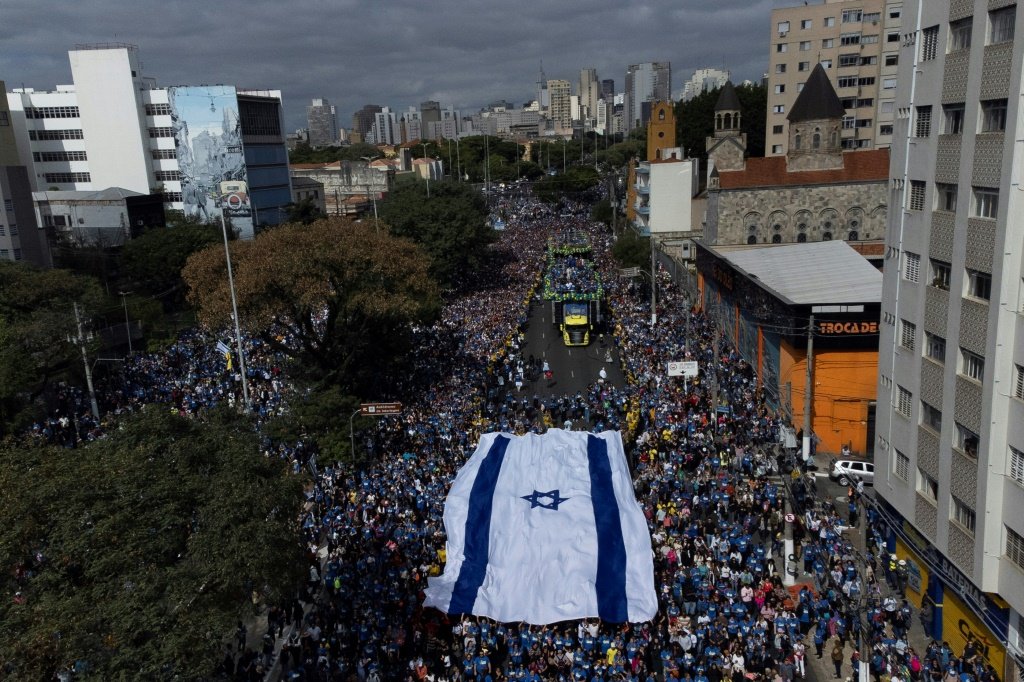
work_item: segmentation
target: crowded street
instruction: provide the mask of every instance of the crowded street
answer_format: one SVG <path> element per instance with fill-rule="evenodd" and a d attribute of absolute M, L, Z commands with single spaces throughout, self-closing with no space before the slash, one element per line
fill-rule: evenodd
<path fill-rule="evenodd" d="M 902 599 L 899 576 L 866 493 L 850 487 L 819 498 L 812 476 L 780 472 L 791 455 L 780 446 L 781 416 L 766 407 L 753 369 L 662 267 L 657 273 L 657 324 L 651 325 L 650 292 L 643 280 L 618 278 L 610 252 L 611 232 L 589 218 L 590 205 L 571 202 L 552 208 L 528 198 L 498 199 L 506 225 L 492 248 L 501 267 L 476 288 L 446 302 L 439 322 L 417 331 L 415 368 L 375 399 L 402 401 L 401 415 L 382 418 L 355 436 L 359 464 L 337 465 L 321 460 L 313 443 L 263 441 L 264 455 L 289 460 L 295 472 L 311 472 L 301 529 L 309 563 L 307 586 L 287 603 L 265 605 L 264 617 L 226 636 L 222 672 L 229 679 L 382 680 L 600 680 L 720 682 L 858 679 L 858 663 L 867 660 L 873 679 L 993 682 L 997 677 L 978 649 L 952 651 L 940 641 L 914 647 L 924 636 L 916 612 Z M 542 433 L 551 428 L 621 432 L 639 501 L 651 533 L 659 611 L 650 622 L 615 624 L 589 620 L 535 626 L 448 615 L 422 606 L 426 578 L 441 575 L 445 562 L 444 501 L 454 477 L 484 432 Z M 83 392 L 65 385 L 58 391 L 58 408 L 32 428 L 32 439 L 71 448 L 103 436 L 119 416 L 154 402 L 199 419 L 213 406 L 241 407 L 240 375 L 214 347 L 221 336 L 199 329 L 184 333 L 165 353 L 137 353 L 98 386 L 104 419 L 94 420 Z M 569 229 L 589 234 L 609 316 L 589 347 L 564 347 L 541 294 L 546 244 L 554 231 Z M 246 366 L 257 424 L 284 413 L 295 396 L 284 358 L 256 339 L 246 338 Z M 668 377 L 667 362 L 697 361 L 698 378 Z"/>

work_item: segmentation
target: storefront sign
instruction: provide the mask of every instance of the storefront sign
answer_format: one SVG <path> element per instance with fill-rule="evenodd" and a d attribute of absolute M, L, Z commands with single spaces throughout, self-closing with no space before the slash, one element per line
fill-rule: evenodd
<path fill-rule="evenodd" d="M 878 333 L 878 321 L 823 321 L 818 324 L 818 333 L 822 335 L 832 336 L 874 334 Z"/>

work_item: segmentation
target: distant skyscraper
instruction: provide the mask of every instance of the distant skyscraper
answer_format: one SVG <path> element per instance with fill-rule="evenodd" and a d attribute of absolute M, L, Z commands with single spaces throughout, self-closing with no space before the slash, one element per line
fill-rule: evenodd
<path fill-rule="evenodd" d="M 648 62 L 629 66 L 626 73 L 625 112 L 626 133 L 636 127 L 644 125 L 649 115 L 651 102 L 671 100 L 671 67 L 669 62 Z"/>
<path fill-rule="evenodd" d="M 684 85 L 681 97 L 684 101 L 689 101 L 702 92 L 708 92 L 723 87 L 730 77 L 730 72 L 727 70 L 721 70 L 713 68 L 703 68 L 695 71 L 693 75 Z"/>
<path fill-rule="evenodd" d="M 307 108 L 307 116 L 309 143 L 313 148 L 338 145 L 338 128 L 336 107 L 329 104 L 328 100 L 315 98 Z"/>
<path fill-rule="evenodd" d="M 429 123 L 441 122 L 440 103 L 436 101 L 423 101 L 420 106 L 421 120 L 425 127 Z"/>
<path fill-rule="evenodd" d="M 353 114 L 352 121 L 352 130 L 364 136 L 370 133 L 375 121 L 375 115 L 382 111 L 382 106 L 373 104 L 367 104 L 361 109 Z"/>
<path fill-rule="evenodd" d="M 581 69 L 580 75 L 579 88 L 579 101 L 580 105 L 584 110 L 581 114 L 581 118 L 592 120 L 596 118 L 597 103 L 601 96 L 600 91 L 600 84 L 597 77 L 596 69 L 592 68 Z"/>
<path fill-rule="evenodd" d="M 401 142 L 401 129 L 398 118 L 396 113 L 392 112 L 389 107 L 382 107 L 380 111 L 374 114 L 374 121 L 371 132 L 372 143 L 377 144 L 395 145 Z"/>
<path fill-rule="evenodd" d="M 547 91 L 550 98 L 549 117 L 552 121 L 563 127 L 570 127 L 572 122 L 571 115 L 571 85 L 569 81 L 565 80 L 548 80 L 546 83 L 547 87 Z"/>
<path fill-rule="evenodd" d="M 614 79 L 605 79 L 601 81 L 601 96 L 604 98 L 610 98 L 614 96 L 615 92 Z"/>

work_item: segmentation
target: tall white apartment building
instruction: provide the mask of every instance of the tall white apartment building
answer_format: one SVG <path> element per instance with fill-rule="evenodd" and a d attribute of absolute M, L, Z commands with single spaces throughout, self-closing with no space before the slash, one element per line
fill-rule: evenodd
<path fill-rule="evenodd" d="M 766 121 L 766 156 L 786 155 L 789 136 L 787 114 L 816 63 L 822 64 L 846 111 L 842 124 L 843 149 L 881 148 L 890 146 L 893 131 L 899 52 L 905 21 L 902 15 L 905 0 L 826 0 L 772 10 L 769 45 L 768 106 Z"/>
<path fill-rule="evenodd" d="M 880 338 L 875 487 L 882 517 L 889 529 L 888 548 L 910 564 L 907 598 L 935 607 L 929 635 L 949 642 L 958 655 L 970 639 L 1001 679 L 1020 679 L 1024 664 L 1020 617 L 1024 610 L 1024 186 L 1024 81 L 1024 30 L 1023 6 L 1007 0 L 905 0 L 896 99 L 897 120 L 892 148 L 891 185 Z"/>
<path fill-rule="evenodd" d="M 625 133 L 637 127 L 645 126 L 650 117 L 650 111 L 654 102 L 671 100 L 671 64 L 667 62 L 647 62 L 628 66 L 626 74 L 625 85 L 624 117 Z"/>
<path fill-rule="evenodd" d="M 137 46 L 125 44 L 79 46 L 68 52 L 74 84 L 57 86 L 52 92 L 22 88 L 6 93 L 20 161 L 27 167 L 33 191 L 96 191 L 116 187 L 144 194 L 163 193 L 166 209 L 182 211 L 202 219 L 212 219 L 230 188 L 233 198 L 223 207 L 242 236 L 250 238 L 258 225 L 275 224 L 284 219 L 291 194 L 279 91 L 237 89 L 233 86 L 157 87 L 154 79 L 143 76 Z"/>
<path fill-rule="evenodd" d="M 703 92 L 711 91 L 723 87 L 730 78 L 730 72 L 727 70 L 722 70 L 708 67 L 696 70 L 691 78 L 684 83 L 683 89 L 680 95 L 681 99 L 688 101 L 692 99 Z"/>

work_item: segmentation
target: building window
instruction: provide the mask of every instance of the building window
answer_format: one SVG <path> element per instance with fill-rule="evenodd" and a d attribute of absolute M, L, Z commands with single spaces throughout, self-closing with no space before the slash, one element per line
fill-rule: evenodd
<path fill-rule="evenodd" d="M 936 59 L 937 50 L 939 26 L 933 26 L 922 30 L 921 56 L 922 62 Z"/>
<path fill-rule="evenodd" d="M 958 21 L 950 22 L 949 28 L 950 32 L 949 41 L 949 51 L 952 52 L 971 48 L 972 18 L 969 17 Z"/>
<path fill-rule="evenodd" d="M 926 332 L 925 337 L 925 356 L 940 363 L 944 363 L 945 359 L 946 342 L 944 338 L 937 335 Z"/>
<path fill-rule="evenodd" d="M 897 84 L 897 78 L 884 78 L 882 82 L 882 89 L 895 89 Z"/>
<path fill-rule="evenodd" d="M 172 111 L 170 105 L 166 103 L 160 103 L 156 104 L 146 104 L 145 108 L 146 114 L 151 116 L 162 115 L 171 115 Z"/>
<path fill-rule="evenodd" d="M 984 133 L 993 132 L 1005 132 L 1007 111 L 1007 99 L 998 99 L 996 100 L 986 100 L 981 102 L 981 113 L 982 119 L 980 132 Z"/>
<path fill-rule="evenodd" d="M 935 187 L 936 203 L 935 210 L 941 211 L 956 212 L 958 186 L 954 184 L 942 183 L 936 183 Z"/>
<path fill-rule="evenodd" d="M 799 46 L 799 51 L 807 51 L 811 50 L 811 41 L 800 41 Z"/>
<path fill-rule="evenodd" d="M 962 134 L 964 128 L 965 112 L 965 106 L 962 102 L 953 104 L 943 105 L 944 125 L 944 134 Z"/>
<path fill-rule="evenodd" d="M 859 98 L 856 102 L 856 108 L 874 107 L 874 98 Z M 872 77 L 871 82 L 875 81 Z"/>
<path fill-rule="evenodd" d="M 1015 365 L 1014 396 L 1019 399 L 1024 400 L 1024 368 L 1020 365 Z"/>
<path fill-rule="evenodd" d="M 784 126 L 782 125 L 773 125 L 773 129 L 772 127 L 773 134 L 783 134 L 784 130 Z"/>
<path fill-rule="evenodd" d="M 860 58 L 858 54 L 841 54 L 839 57 L 839 67 L 849 67 L 858 66 Z"/>
<path fill-rule="evenodd" d="M 785 64 L 777 64 L 776 67 L 776 73 L 777 73 L 781 74 L 786 72 L 787 65 Z"/>
<path fill-rule="evenodd" d="M 879 135 L 885 136 L 886 135 L 893 135 L 893 124 L 883 124 L 879 126 Z"/>
<path fill-rule="evenodd" d="M 4 207 L 5 211 L 12 212 L 14 209 L 13 204 L 13 200 L 11 199 L 4 199 Z"/>
<path fill-rule="evenodd" d="M 774 105 L 773 108 L 773 113 L 780 114 L 785 113 L 785 105 Z"/>
<path fill-rule="evenodd" d="M 1011 446 L 1009 447 L 1010 455 L 1008 459 L 1008 475 L 1018 484 L 1024 486 L 1024 453 Z"/>
<path fill-rule="evenodd" d="M 785 53 L 787 50 L 787 44 L 785 43 L 777 43 L 776 48 L 776 52 L 779 53 Z"/>
<path fill-rule="evenodd" d="M 919 282 L 920 270 L 920 264 L 921 258 L 919 254 L 909 252 L 905 252 L 904 257 L 904 269 L 903 276 L 905 280 L 915 283 Z"/>
<path fill-rule="evenodd" d="M 56 151 L 54 152 L 33 152 L 33 160 L 36 162 L 57 162 L 84 161 L 88 160 L 86 151 Z"/>
<path fill-rule="evenodd" d="M 860 44 L 860 40 L 861 36 L 859 33 L 843 33 L 840 37 L 840 44 L 843 46 Z"/>
<path fill-rule="evenodd" d="M 774 86 L 774 93 L 777 94 L 784 94 L 785 92 L 785 84 L 779 84 Z"/>
<path fill-rule="evenodd" d="M 1020 568 L 1024 569 L 1024 537 L 1023 537 L 1008 527 L 1006 527 L 1007 536 L 1006 545 L 1006 556 L 1015 564 Z"/>
<path fill-rule="evenodd" d="M 786 21 L 777 23 L 777 29 L 780 34 L 787 33 L 790 29 L 790 22 Z"/>
<path fill-rule="evenodd" d="M 951 264 L 937 259 L 930 259 L 930 274 L 931 286 L 948 291 L 950 287 L 951 273 Z"/>
<path fill-rule="evenodd" d="M 148 127 L 148 133 L 150 138 L 173 137 L 174 133 L 172 127 Z"/>
<path fill-rule="evenodd" d="M 888 54 L 890 55 L 885 55 L 884 64 L 886 66 L 898 66 L 898 54 Z"/>
<path fill-rule="evenodd" d="M 989 44 L 993 44 L 1012 41 L 1014 37 L 1016 5 L 1011 6 L 995 10 L 989 12 Z"/>
<path fill-rule="evenodd" d="M 775 154 L 781 154 L 782 152 L 782 145 L 780 144 L 776 144 L 772 145 L 772 153 Z"/>
<path fill-rule="evenodd" d="M 895 43 L 900 42 L 901 38 L 899 31 L 891 31 L 886 34 L 886 43 Z"/>
<path fill-rule="evenodd" d="M 163 201 L 166 203 L 183 202 L 183 194 L 180 192 L 163 192 Z"/>
<path fill-rule="evenodd" d="M 955 496 L 951 496 L 952 500 L 951 513 L 951 520 L 955 521 L 966 530 L 972 534 L 975 532 L 976 520 L 975 510 Z"/>
<path fill-rule="evenodd" d="M 982 218 L 996 219 L 998 214 L 998 209 L 999 197 L 997 189 L 975 187 L 973 191 L 975 203 L 975 216 Z"/>
<path fill-rule="evenodd" d="M 942 417 L 941 411 L 936 408 L 925 401 L 921 401 L 921 424 L 937 433 L 941 433 Z"/>
<path fill-rule="evenodd" d="M 14 223 L 10 223 L 9 226 L 9 231 L 11 236 L 18 236 L 19 232 L 17 225 Z"/>
<path fill-rule="evenodd" d="M 908 209 L 916 211 L 920 211 L 924 210 L 925 202 L 926 182 L 917 180 L 911 180 L 911 186 L 909 196 L 909 202 Z"/>
<path fill-rule="evenodd" d="M 805 72 L 810 70 L 809 62 L 799 62 L 798 65 L 798 72 Z"/>
<path fill-rule="evenodd" d="M 822 46 L 821 44 L 822 49 L 830 49 L 834 48 L 834 39 L 832 38 L 822 39 Z"/>
<path fill-rule="evenodd" d="M 917 490 L 921 495 L 932 502 L 936 502 L 938 497 L 938 481 L 918 467 L 917 474 L 918 472 Z"/>
<path fill-rule="evenodd" d="M 179 171 L 159 170 L 161 171 L 155 171 L 154 175 L 157 182 L 180 181 L 181 179 L 181 175 Z"/>
<path fill-rule="evenodd" d="M 48 183 L 84 183 L 91 182 L 91 175 L 87 172 L 75 172 L 73 173 L 48 173 L 44 174 L 44 180 Z"/>
<path fill-rule="evenodd" d="M 6 111 L 0 111 L 0 127 L 6 127 L 10 125 L 9 117 L 9 113 Z"/>
<path fill-rule="evenodd" d="M 989 274 L 967 268 L 967 284 L 968 288 L 967 295 L 974 298 L 987 301 L 991 299 L 991 275 Z"/>
<path fill-rule="evenodd" d="M 825 17 L 823 21 L 823 25 L 826 27 L 834 27 L 835 25 L 835 17 Z"/>
<path fill-rule="evenodd" d="M 900 332 L 900 345 L 904 348 L 912 351 L 915 349 L 916 333 L 916 325 L 901 318 L 900 323 L 901 334 Z"/>
<path fill-rule="evenodd" d="M 833 59 L 823 59 L 819 62 L 823 69 L 827 70 L 832 68 L 833 63 Z"/>
<path fill-rule="evenodd" d="M 842 88 L 857 87 L 857 77 L 853 76 L 842 76 L 837 79 L 837 87 Z"/>
<path fill-rule="evenodd" d="M 922 138 L 930 136 L 932 115 L 932 109 L 931 105 L 925 105 L 916 107 L 915 132 L 915 137 Z"/>
<path fill-rule="evenodd" d="M 984 358 L 961 347 L 961 366 L 960 370 L 963 375 L 979 382 L 983 381 L 984 371 Z"/>
<path fill-rule="evenodd" d="M 903 453 L 898 450 L 895 450 L 895 455 L 893 459 L 893 472 L 897 477 L 906 482 L 909 482 L 909 469 L 910 465 L 909 458 Z"/>
<path fill-rule="evenodd" d="M 842 11 L 842 23 L 857 23 L 861 22 L 863 13 L 861 9 L 850 9 Z"/>
<path fill-rule="evenodd" d="M 62 140 L 73 139 L 83 139 L 83 131 L 80 129 L 66 129 L 62 130 L 29 130 L 29 136 L 30 140 L 35 141 Z"/>
<path fill-rule="evenodd" d="M 954 446 L 966 455 L 976 459 L 978 455 L 978 449 L 980 440 L 978 435 L 958 422 L 955 422 L 955 439 Z"/>
<path fill-rule="evenodd" d="M 912 405 L 912 396 L 911 392 L 902 386 L 898 386 L 897 406 L 897 411 L 904 416 L 908 417 L 911 415 Z"/>
<path fill-rule="evenodd" d="M 176 150 L 172 149 L 153 149 L 151 152 L 151 158 L 155 160 L 168 160 L 176 158 Z"/>
<path fill-rule="evenodd" d="M 861 45 L 872 44 L 877 44 L 879 41 L 879 34 L 874 34 L 872 35 L 863 35 L 861 38 Z M 875 61 L 869 62 L 873 64 L 877 62 L 877 57 L 872 57 L 870 58 Z"/>
<path fill-rule="evenodd" d="M 811 29 L 813 26 L 813 21 L 809 19 L 805 19 L 800 21 L 800 28 L 803 30 Z"/>
<path fill-rule="evenodd" d="M 59 106 L 57 107 L 29 107 L 25 108 L 25 116 L 29 119 L 71 118 L 80 118 L 79 110 L 77 106 Z"/>

